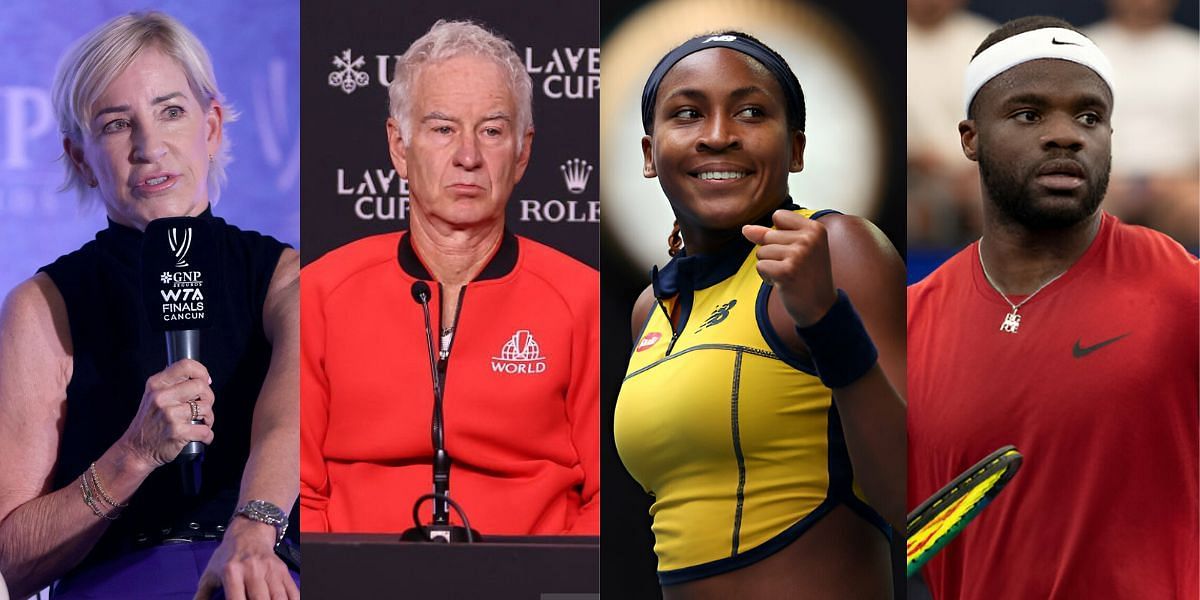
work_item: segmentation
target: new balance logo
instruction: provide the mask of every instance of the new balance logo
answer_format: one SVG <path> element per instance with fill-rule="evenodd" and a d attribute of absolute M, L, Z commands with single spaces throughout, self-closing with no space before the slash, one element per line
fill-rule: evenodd
<path fill-rule="evenodd" d="M 560 168 L 564 178 L 565 183 L 569 191 L 574 194 L 582 194 L 586 187 L 593 167 L 583 160 L 577 158 L 566 161 Z"/>
<path fill-rule="evenodd" d="M 712 36 L 704 40 L 702 44 L 716 41 L 725 42 L 731 42 L 737 40 L 736 36 L 730 35 L 720 35 L 716 36 Z"/>
<path fill-rule="evenodd" d="M 698 333 L 708 327 L 714 326 L 724 321 L 729 315 L 730 310 L 737 304 L 737 300 L 733 299 L 726 303 L 715 308 L 712 313 L 696 331 Z"/>
<path fill-rule="evenodd" d="M 546 368 L 546 360 L 540 351 L 540 347 L 529 330 L 519 330 L 502 346 L 499 357 L 492 357 L 491 367 L 494 372 L 510 374 L 535 374 L 544 372 Z"/>

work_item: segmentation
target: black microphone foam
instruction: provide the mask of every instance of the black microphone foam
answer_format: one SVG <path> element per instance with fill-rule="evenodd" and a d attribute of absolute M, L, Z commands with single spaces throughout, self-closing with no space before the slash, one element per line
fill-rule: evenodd
<path fill-rule="evenodd" d="M 157 331 L 199 330 L 207 328 L 211 324 L 215 297 L 220 287 L 215 241 L 208 222 L 198 217 L 170 217 L 151 221 L 146 228 L 142 246 L 141 269 L 143 302 L 152 327 Z"/>
<path fill-rule="evenodd" d="M 431 290 L 429 285 L 424 281 L 417 280 L 419 281 L 414 282 L 411 288 L 411 295 L 416 303 L 423 304 L 431 299 Z"/>

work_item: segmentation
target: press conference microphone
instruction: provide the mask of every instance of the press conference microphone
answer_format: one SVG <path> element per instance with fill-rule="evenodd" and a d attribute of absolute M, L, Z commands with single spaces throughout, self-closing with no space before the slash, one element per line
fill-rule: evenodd
<path fill-rule="evenodd" d="M 208 221 L 194 217 L 171 217 L 153 220 L 147 225 L 143 239 L 141 268 L 143 301 L 153 329 L 165 333 L 168 366 L 184 358 L 200 360 L 200 331 L 210 326 L 214 303 L 208 299 L 219 290 L 215 244 Z M 198 440 L 186 444 L 174 462 L 180 465 L 184 495 L 198 495 L 201 485 L 201 468 L 206 445 Z M 192 419 L 191 424 L 204 424 L 204 419 Z"/>
<path fill-rule="evenodd" d="M 413 506 L 413 519 L 415 527 L 402 533 L 401 539 L 408 541 L 456 542 L 461 541 L 473 542 L 480 538 L 479 533 L 471 529 L 465 511 L 449 497 L 449 490 L 451 459 L 445 448 L 444 436 L 443 389 L 433 343 L 433 334 L 430 322 L 429 303 L 432 297 L 430 286 L 425 281 L 415 281 L 411 288 L 412 298 L 423 308 L 425 333 L 434 397 L 434 404 L 431 429 L 432 445 L 434 450 L 433 469 L 433 493 L 421 496 Z M 425 528 L 420 525 L 419 508 L 425 500 L 432 500 L 434 505 L 433 523 Z M 449 506 L 453 506 L 458 512 L 466 527 L 452 526 L 449 521 Z"/>

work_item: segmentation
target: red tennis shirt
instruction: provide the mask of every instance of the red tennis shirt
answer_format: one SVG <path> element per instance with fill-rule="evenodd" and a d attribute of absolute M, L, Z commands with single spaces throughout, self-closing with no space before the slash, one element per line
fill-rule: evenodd
<path fill-rule="evenodd" d="M 1015 335 L 999 328 L 1011 308 L 986 281 L 973 243 L 908 292 L 909 507 L 915 506 L 988 453 L 1013 443 L 1025 456 L 1023 466 L 997 500 L 924 568 L 923 575 L 935 598 L 969 600 L 1020 599 L 1196 599 L 1200 593 L 1198 476 L 1200 276 L 1197 260 L 1164 235 L 1103 215 L 1097 238 L 1073 267 L 1020 308 L 1021 322 Z"/>

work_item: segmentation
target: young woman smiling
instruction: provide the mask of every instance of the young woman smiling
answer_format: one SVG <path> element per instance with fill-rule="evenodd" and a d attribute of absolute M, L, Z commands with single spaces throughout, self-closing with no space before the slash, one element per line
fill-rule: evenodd
<path fill-rule="evenodd" d="M 788 192 L 787 174 L 802 170 L 805 145 L 803 92 L 783 57 L 756 39 L 738 31 L 694 37 L 666 55 L 649 77 L 642 96 L 644 176 L 658 178 L 678 221 L 670 238 L 673 260 L 652 272 L 653 283 L 636 302 L 633 316 L 634 350 L 616 408 L 614 428 L 618 449 L 628 470 L 656 500 L 651 510 L 664 598 L 892 598 L 888 537 L 902 526 L 905 493 L 905 404 L 899 392 L 905 385 L 904 269 L 898 254 L 882 234 L 865 219 L 795 206 Z"/>

